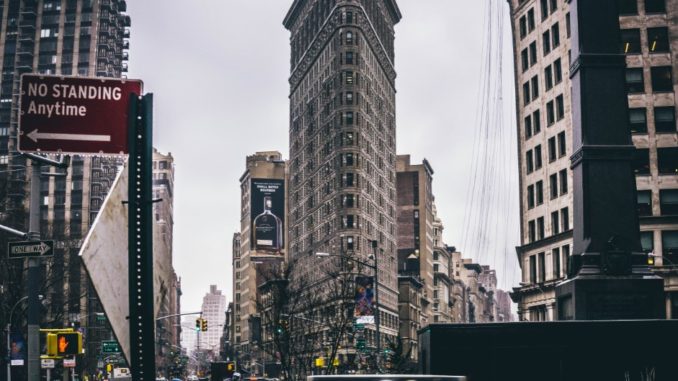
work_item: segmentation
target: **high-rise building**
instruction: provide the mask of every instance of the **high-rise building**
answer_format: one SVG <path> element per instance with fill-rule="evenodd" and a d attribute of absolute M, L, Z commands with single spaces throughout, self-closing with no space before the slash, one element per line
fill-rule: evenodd
<path fill-rule="evenodd" d="M 200 350 L 212 351 L 213 355 L 218 356 L 220 352 L 220 343 L 223 330 L 223 326 L 225 322 L 225 316 L 227 305 L 226 300 L 226 296 L 222 294 L 221 290 L 217 290 L 216 285 L 210 285 L 210 292 L 204 296 L 201 310 L 203 319 L 207 321 L 207 332 L 200 332 L 198 345 Z"/>
<path fill-rule="evenodd" d="M 192 316 L 187 316 L 181 323 L 181 347 L 186 350 L 186 355 L 191 356 L 196 349 L 197 339 L 198 334 L 196 327 L 196 318 Z"/>
<path fill-rule="evenodd" d="M 3 48 L 0 54 L 1 77 L 0 82 L 0 223 L 27 231 L 28 189 L 31 169 L 28 161 L 17 153 L 17 129 L 20 92 L 20 75 L 26 73 L 89 76 L 121 77 L 126 73 L 130 17 L 125 14 L 127 3 L 123 0 L 10 0 L 0 3 L 0 44 Z M 85 354 L 76 371 L 95 370 L 102 340 L 109 340 L 112 335 L 107 323 L 97 318 L 103 310 L 82 266 L 78 253 L 82 239 L 93 222 L 122 162 L 118 159 L 74 156 L 68 170 L 41 167 L 41 171 L 58 175 L 43 176 L 41 181 L 40 230 L 42 238 L 55 239 L 54 258 L 46 263 L 45 273 L 50 275 L 46 301 L 49 307 L 44 322 L 53 326 L 76 325 L 86 332 Z"/>
<path fill-rule="evenodd" d="M 233 241 L 233 294 L 233 316 L 231 333 L 235 350 L 241 357 L 253 352 L 254 332 L 249 331 L 253 320 L 259 318 L 258 304 L 258 287 L 261 282 L 261 268 L 271 265 L 281 264 L 284 260 L 287 243 L 285 224 L 286 207 L 285 203 L 286 163 L 278 151 L 262 151 L 246 157 L 246 170 L 240 178 L 241 190 L 241 231 L 234 234 Z"/>
<path fill-rule="evenodd" d="M 514 44 L 520 183 L 521 246 L 516 250 L 522 271 L 522 283 L 511 293 L 518 306 L 520 320 L 553 320 L 555 307 L 555 285 L 566 278 L 569 260 L 572 253 L 573 201 L 572 188 L 573 178 L 569 163 L 572 152 L 572 102 L 570 88 L 570 67 L 576 63 L 570 60 L 570 2 L 556 0 L 509 0 Z M 626 55 L 626 72 L 625 81 L 628 94 L 628 129 L 636 149 L 634 158 L 642 247 L 654 261 L 654 269 L 665 281 L 667 318 L 678 317 L 678 224 L 676 220 L 678 193 L 678 151 L 674 85 L 678 64 L 671 53 L 676 49 L 673 37 L 678 29 L 671 21 L 678 11 L 678 2 L 674 0 L 625 0 L 619 2 L 620 23 L 622 39 L 619 52 Z"/>
<path fill-rule="evenodd" d="M 158 306 L 158 317 L 176 315 L 180 313 L 180 298 L 181 292 L 180 281 L 173 267 L 173 217 L 174 161 L 171 153 L 163 154 L 154 148 L 153 153 L 152 173 L 153 178 L 152 187 L 153 199 L 158 201 L 153 204 L 154 228 L 154 253 L 155 261 L 158 265 L 154 269 L 156 279 L 160 279 L 159 286 L 154 292 Z M 175 364 L 169 363 L 174 360 L 170 354 L 175 352 L 180 345 L 180 334 L 181 330 L 180 315 L 156 320 L 156 367 L 159 374 L 167 374 L 168 369 Z"/>
<path fill-rule="evenodd" d="M 313 253 L 322 252 L 337 255 L 351 255 L 366 261 L 373 252 L 372 243 L 377 242 L 376 252 L 379 269 L 379 316 L 382 346 L 386 336 L 395 337 L 398 331 L 398 287 L 396 255 L 395 96 L 394 27 L 401 15 L 395 0 L 294 0 L 282 24 L 291 32 L 290 108 L 289 145 L 289 239 L 288 252 L 291 261 L 296 261 L 304 279 L 323 279 L 320 262 L 332 263 L 332 258 L 319 259 Z M 368 345 L 374 345 L 374 334 L 368 334 Z M 372 333 L 375 327 L 370 324 L 366 328 Z"/>
<path fill-rule="evenodd" d="M 421 164 L 411 164 L 410 155 L 398 155 L 396 167 L 397 201 L 396 213 L 397 217 L 398 274 L 418 277 L 423 284 L 422 317 L 422 327 L 433 321 L 432 301 L 434 286 L 433 256 L 434 246 L 434 236 L 439 238 L 438 232 L 434 233 L 434 201 L 432 189 L 432 181 L 433 169 L 425 158 Z M 436 243 L 442 244 L 442 241 Z"/>

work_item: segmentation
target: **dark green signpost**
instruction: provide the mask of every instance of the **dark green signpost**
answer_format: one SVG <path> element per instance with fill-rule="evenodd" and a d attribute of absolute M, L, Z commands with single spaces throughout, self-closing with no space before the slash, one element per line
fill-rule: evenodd
<path fill-rule="evenodd" d="M 115 353 L 120 353 L 121 351 L 119 344 L 115 341 L 103 341 L 102 344 L 102 353 L 110 354 Z"/>

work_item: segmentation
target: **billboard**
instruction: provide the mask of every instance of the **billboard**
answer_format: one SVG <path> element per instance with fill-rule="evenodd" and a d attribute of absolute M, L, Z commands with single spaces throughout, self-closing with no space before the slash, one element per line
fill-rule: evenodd
<path fill-rule="evenodd" d="M 251 213 L 250 240 L 250 249 L 263 254 L 267 253 L 272 254 L 281 255 L 284 251 L 284 227 L 285 199 L 284 180 L 272 179 L 251 179 L 251 198 L 250 209 Z"/>
<path fill-rule="evenodd" d="M 374 323 L 374 278 L 370 276 L 356 276 L 355 281 L 355 293 L 354 300 L 355 304 L 354 311 L 354 315 L 357 323 Z"/>

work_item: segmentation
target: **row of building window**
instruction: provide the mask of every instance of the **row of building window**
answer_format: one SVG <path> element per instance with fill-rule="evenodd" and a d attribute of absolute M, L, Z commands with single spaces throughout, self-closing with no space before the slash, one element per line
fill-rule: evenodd
<path fill-rule="evenodd" d="M 531 32 L 535 29 L 535 17 L 534 8 L 531 8 L 519 20 L 520 35 L 521 39 L 524 38 Z M 557 11 L 558 7 L 558 0 L 540 0 L 541 10 L 541 22 L 545 21 L 549 16 Z M 521 5 L 525 0 L 520 0 Z"/>
<path fill-rule="evenodd" d="M 557 210 L 551 213 L 551 233 L 553 236 L 570 229 L 569 222 L 569 211 L 568 206 L 559 210 Z M 545 238 L 545 224 L 544 217 L 538 217 L 538 218 L 528 221 L 528 242 L 530 243 L 541 240 Z"/>
<path fill-rule="evenodd" d="M 550 188 L 549 193 L 552 200 L 567 193 L 568 191 L 568 181 L 567 170 L 564 169 L 549 176 L 549 184 Z M 543 181 L 539 180 L 534 184 L 527 186 L 527 201 L 528 209 L 532 209 L 536 206 L 543 204 L 544 199 L 543 195 L 544 191 Z"/>
<path fill-rule="evenodd" d="M 619 0 L 618 4 L 619 10 L 620 15 L 638 15 L 638 0 Z M 645 13 L 666 13 L 666 7 L 665 0 L 641 0 L 644 4 Z"/>
<path fill-rule="evenodd" d="M 666 148 L 657 148 L 657 167 L 659 175 L 673 175 L 678 174 L 678 147 L 668 147 Z M 634 155 L 634 160 L 633 164 L 635 175 L 649 175 L 650 173 L 649 149 L 645 148 L 636 148 Z"/>
<path fill-rule="evenodd" d="M 675 113 L 675 107 L 653 107 L 654 121 L 655 133 L 672 133 L 676 132 Z M 633 133 L 647 133 L 647 108 L 629 108 L 629 119 L 630 131 Z"/>
<path fill-rule="evenodd" d="M 570 256 L 570 245 L 564 245 L 564 246 L 551 249 L 552 271 L 552 275 L 550 279 L 559 279 L 567 272 Z M 528 281 L 532 284 L 542 283 L 549 279 L 547 278 L 546 263 L 546 252 L 541 252 L 529 257 L 529 276 Z"/>
<path fill-rule="evenodd" d="M 668 28 L 664 27 L 659 27 L 655 28 L 647 28 L 647 48 L 649 53 L 664 53 L 670 51 L 668 32 Z M 622 45 L 621 50 L 626 54 L 642 54 L 641 39 L 641 29 L 621 29 Z"/>
<path fill-rule="evenodd" d="M 672 68 L 669 66 L 650 67 L 651 85 L 651 92 L 673 92 L 672 72 Z M 626 86 L 626 90 L 628 94 L 637 93 L 645 93 L 645 86 L 643 72 L 643 68 L 627 68 L 625 76 Z"/>
<path fill-rule="evenodd" d="M 678 215 L 678 189 L 659 190 L 660 212 L 661 215 Z M 652 190 L 643 190 L 637 192 L 637 208 L 639 216 L 652 216 Z"/>
<path fill-rule="evenodd" d="M 567 149 L 565 132 L 563 131 L 556 136 L 555 136 L 548 139 L 548 154 L 549 162 L 553 162 L 559 158 L 566 156 Z M 541 145 L 537 145 L 533 150 L 528 150 L 526 153 L 526 169 L 528 174 L 542 167 L 542 154 Z"/>

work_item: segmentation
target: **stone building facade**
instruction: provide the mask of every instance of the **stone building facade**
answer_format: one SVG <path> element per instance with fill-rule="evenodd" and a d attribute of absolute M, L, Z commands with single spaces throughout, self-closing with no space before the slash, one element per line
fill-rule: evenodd
<path fill-rule="evenodd" d="M 17 135 L 21 74 L 32 73 L 83 76 L 122 77 L 126 76 L 131 19 L 126 13 L 127 5 L 125 0 L 8 0 L 0 3 L 0 62 L 2 75 L 0 79 L 0 223 L 26 231 L 28 225 L 30 163 L 17 152 Z M 46 264 L 45 274 L 54 274 L 46 300 L 49 305 L 45 321 L 56 326 L 73 325 L 88 333 L 83 361 L 78 361 L 77 374 L 95 370 L 102 340 L 109 340 L 112 335 L 109 325 L 96 318 L 103 310 L 78 256 L 81 243 L 99 211 L 122 162 L 113 158 L 73 156 L 69 170 L 41 167 L 41 171 L 55 174 L 41 179 L 40 232 L 42 238 L 55 240 L 54 258 Z"/>
<path fill-rule="evenodd" d="M 570 254 L 572 242 L 572 173 L 569 168 L 572 151 L 572 119 L 570 91 L 570 16 L 569 3 L 561 0 L 509 0 L 514 43 L 521 205 L 521 246 L 516 250 L 522 270 L 522 283 L 512 293 L 512 298 L 519 304 L 518 313 L 521 320 L 554 320 L 555 284 L 566 278 Z M 678 14 L 678 2 L 673 0 L 625 0 L 619 2 L 621 37 L 620 53 L 625 53 L 627 66 L 625 79 L 628 95 L 629 131 L 636 150 L 634 163 L 643 250 L 649 253 L 656 273 L 664 278 L 666 295 L 666 316 L 675 319 L 678 305 L 678 248 L 678 211 L 674 206 L 678 201 L 678 143 L 675 112 L 677 63 L 672 53 L 678 51 L 677 28 L 671 22 Z"/>
<path fill-rule="evenodd" d="M 322 279 L 315 252 L 353 255 L 366 261 L 372 252 L 372 240 L 378 241 L 379 305 L 382 347 L 386 337 L 396 337 L 398 330 L 398 288 L 396 256 L 395 109 L 394 28 L 401 15 L 395 0 L 295 0 L 282 23 L 290 31 L 291 59 L 290 87 L 289 232 L 289 259 L 299 259 L 308 279 Z"/>
<path fill-rule="evenodd" d="M 262 151 L 246 157 L 246 170 L 240 178 L 241 190 L 241 230 L 233 236 L 233 269 L 234 273 L 233 302 L 233 326 L 231 330 L 232 341 L 234 350 L 240 354 L 250 353 L 253 349 L 253 339 L 250 327 L 253 318 L 259 318 L 258 303 L 258 287 L 262 280 L 257 276 L 261 273 L 256 266 L 262 266 L 264 262 L 270 263 L 274 262 L 279 263 L 285 260 L 284 248 L 283 252 L 271 255 L 267 252 L 257 251 L 256 246 L 252 244 L 252 217 L 251 212 L 253 207 L 252 188 L 253 179 L 264 180 L 275 180 L 286 184 L 286 163 L 278 151 Z M 287 209 L 285 205 L 285 211 L 281 217 L 287 227 L 286 221 Z M 283 230 L 285 247 L 287 247 L 287 236 Z M 282 198 L 287 200 L 287 191 Z"/>

